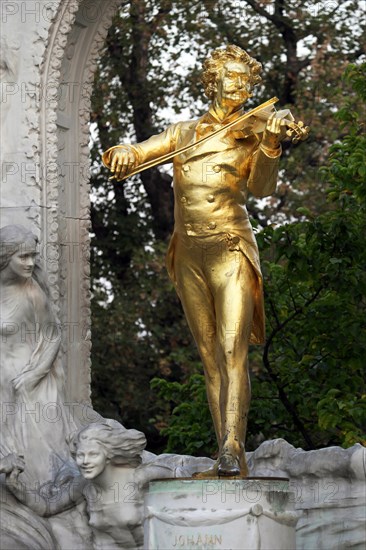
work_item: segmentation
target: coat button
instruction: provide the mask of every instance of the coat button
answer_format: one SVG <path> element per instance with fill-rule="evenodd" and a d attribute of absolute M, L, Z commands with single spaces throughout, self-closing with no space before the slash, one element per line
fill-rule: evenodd
<path fill-rule="evenodd" d="M 213 203 L 215 199 L 214 195 L 210 194 L 209 196 L 208 194 L 207 200 L 209 203 Z"/>
<path fill-rule="evenodd" d="M 232 242 L 235 244 L 237 244 L 240 240 L 241 239 L 237 236 L 233 236 L 232 238 Z"/>
<path fill-rule="evenodd" d="M 215 165 L 213 168 L 214 172 L 219 173 L 221 170 L 221 166 L 219 165 Z"/>
<path fill-rule="evenodd" d="M 186 172 L 190 171 L 190 166 L 188 165 L 183 165 L 182 169 L 183 169 L 184 172 Z"/>
<path fill-rule="evenodd" d="M 192 229 L 192 225 L 188 223 L 184 225 L 186 226 L 185 227 L 187 231 L 191 230 Z"/>
<path fill-rule="evenodd" d="M 180 200 L 182 201 L 180 202 L 184 204 L 188 202 L 187 201 L 186 197 L 182 196 Z"/>
<path fill-rule="evenodd" d="M 212 230 L 216 228 L 216 223 L 214 222 L 210 222 L 207 227 Z"/>

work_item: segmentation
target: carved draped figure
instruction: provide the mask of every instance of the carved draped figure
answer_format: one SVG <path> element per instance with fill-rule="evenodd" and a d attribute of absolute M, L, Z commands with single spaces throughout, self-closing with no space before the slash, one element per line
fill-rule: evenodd
<path fill-rule="evenodd" d="M 63 395 L 63 369 L 56 359 L 61 340 L 59 327 L 46 294 L 34 277 L 33 277 L 21 283 L 1 284 L 0 288 L 1 348 L 0 361 L 1 435 L 1 453 L 4 455 L 10 452 L 23 455 L 25 459 L 25 470 L 22 475 L 25 482 L 43 482 L 50 479 L 54 470 L 58 468 L 64 459 L 68 459 L 70 455 L 65 439 L 68 433 L 75 427 L 69 412 L 65 406 Z M 15 391 L 14 380 L 18 375 L 32 373 L 34 383 L 31 388 L 25 384 Z"/>

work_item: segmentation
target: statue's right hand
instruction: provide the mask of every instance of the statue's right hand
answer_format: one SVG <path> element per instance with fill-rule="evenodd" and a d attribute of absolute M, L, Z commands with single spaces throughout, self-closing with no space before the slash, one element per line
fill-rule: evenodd
<path fill-rule="evenodd" d="M 114 176 L 117 180 L 121 180 L 130 172 L 131 172 L 137 161 L 136 153 L 133 150 L 126 147 L 127 148 L 117 148 L 113 153 L 111 165 L 111 171 Z"/>
<path fill-rule="evenodd" d="M 21 372 L 11 381 L 13 386 L 14 390 L 19 393 L 23 392 L 28 393 L 34 390 L 37 386 L 40 381 L 45 375 L 43 372 L 39 372 L 34 368 L 28 366 Z"/>
<path fill-rule="evenodd" d="M 15 453 L 11 453 L 3 457 L 0 461 L 0 473 L 10 474 L 13 472 L 16 477 L 24 470 L 25 464 L 23 455 L 16 455 Z"/>

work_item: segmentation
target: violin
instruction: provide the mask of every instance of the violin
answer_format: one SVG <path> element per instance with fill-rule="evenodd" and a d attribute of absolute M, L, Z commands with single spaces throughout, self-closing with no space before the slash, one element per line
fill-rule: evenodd
<path fill-rule="evenodd" d="M 277 118 L 281 118 L 281 126 L 283 126 L 286 136 L 291 139 L 292 143 L 296 144 L 300 141 L 304 141 L 309 136 L 310 126 L 305 126 L 302 121 L 295 122 L 293 115 L 289 109 L 285 109 L 277 111 L 274 109 L 272 101 L 278 98 L 272 98 L 269 105 L 266 105 L 267 102 L 259 106 L 260 110 L 255 115 L 251 115 L 245 122 L 249 123 L 248 129 L 252 133 L 263 133 L 266 127 L 267 122 L 271 115 L 276 112 Z M 243 130 L 247 129 L 245 126 Z M 253 112 L 250 111 L 248 114 Z"/>
<path fill-rule="evenodd" d="M 271 115 L 276 112 L 278 118 L 281 118 L 281 124 L 286 136 L 290 138 L 294 144 L 302 140 L 305 140 L 308 136 L 310 128 L 301 121 L 296 123 L 290 109 L 285 109 L 277 112 L 275 110 L 273 106 L 278 101 L 278 97 L 273 97 L 262 104 L 243 114 L 234 120 L 228 123 L 198 140 L 174 151 L 161 156 L 156 159 L 147 162 L 140 165 L 131 172 L 125 175 L 121 180 L 134 175 L 154 166 L 165 163 L 177 156 L 196 146 L 201 144 L 219 134 L 224 133 L 229 129 L 236 131 L 252 133 L 262 133 L 265 129 L 268 120 Z M 116 179 L 116 176 L 112 176 L 108 179 Z M 247 125 L 242 125 L 244 121 Z"/>

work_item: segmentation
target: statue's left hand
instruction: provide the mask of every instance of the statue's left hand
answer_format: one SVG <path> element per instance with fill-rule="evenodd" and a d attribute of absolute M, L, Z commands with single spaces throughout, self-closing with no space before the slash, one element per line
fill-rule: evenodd
<path fill-rule="evenodd" d="M 279 146 L 281 141 L 289 137 L 293 143 L 297 143 L 300 141 L 306 140 L 309 134 L 310 128 L 301 121 L 295 122 L 290 110 L 286 109 L 273 113 L 270 117 L 267 122 L 262 141 L 263 146 L 270 149 L 277 149 Z"/>
<path fill-rule="evenodd" d="M 264 133 L 262 141 L 263 146 L 267 148 L 275 150 L 280 146 L 280 143 L 284 138 L 286 134 L 283 125 L 283 116 L 276 116 L 277 114 L 275 111 L 268 119 Z"/>

